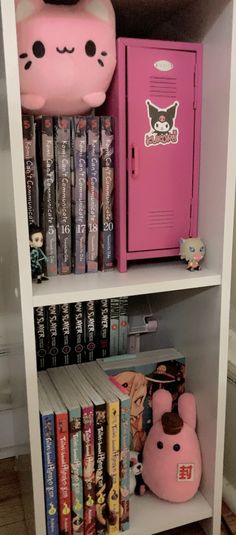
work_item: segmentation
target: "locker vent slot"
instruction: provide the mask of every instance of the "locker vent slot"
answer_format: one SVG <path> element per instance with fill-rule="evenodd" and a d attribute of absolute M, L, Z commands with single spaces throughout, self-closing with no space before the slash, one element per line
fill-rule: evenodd
<path fill-rule="evenodd" d="M 176 97 L 177 86 L 176 83 L 176 78 L 174 77 L 156 76 L 152 75 L 149 79 L 149 92 L 150 96 L 163 97 L 171 98 L 171 99 Z"/>
<path fill-rule="evenodd" d="M 153 210 L 148 212 L 147 217 L 147 224 L 148 228 L 152 229 L 159 228 L 173 228 L 174 226 L 174 211 L 172 210 Z"/>

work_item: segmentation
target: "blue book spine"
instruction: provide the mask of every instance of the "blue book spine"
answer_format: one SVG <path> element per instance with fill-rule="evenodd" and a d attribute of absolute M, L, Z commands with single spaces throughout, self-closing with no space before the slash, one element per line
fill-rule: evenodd
<path fill-rule="evenodd" d="M 121 410 L 120 411 L 120 530 L 124 531 L 128 530 L 130 526 L 129 517 L 129 501 L 130 495 L 129 491 L 130 487 L 130 399 L 125 400 L 121 400 L 120 405 Z"/>
<path fill-rule="evenodd" d="M 58 507 L 57 492 L 56 454 L 55 434 L 54 421 L 54 414 L 49 414 L 47 415 L 40 415 L 41 423 L 42 450 L 43 454 L 44 487 L 46 515 L 47 535 L 59 535 Z"/>
<path fill-rule="evenodd" d="M 82 442 L 81 419 L 81 410 L 79 406 L 78 408 L 69 410 L 70 448 L 70 462 L 71 480 L 72 502 L 72 530 L 74 535 L 75 535 L 79 532 L 82 535 L 85 533 L 83 528 L 84 524 L 83 501 L 83 485 L 82 462 Z"/>

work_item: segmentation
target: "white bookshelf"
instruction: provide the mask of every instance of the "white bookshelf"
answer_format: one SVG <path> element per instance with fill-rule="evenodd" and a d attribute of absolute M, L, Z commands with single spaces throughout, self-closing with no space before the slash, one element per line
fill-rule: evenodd
<path fill-rule="evenodd" d="M 236 157 L 235 143 L 236 137 L 236 1 L 210 0 L 150 2 L 121 0 L 115 4 L 120 11 L 119 25 L 123 17 L 125 28 L 132 27 L 133 5 L 136 11 L 145 4 L 144 11 L 150 9 L 150 17 L 166 16 L 166 33 L 169 27 L 169 40 L 173 31 L 182 39 L 201 41 L 204 46 L 203 75 L 203 100 L 199 213 L 199 233 L 207 244 L 207 254 L 201 272 L 189 273 L 180 262 L 150 263 L 134 266 L 124 275 L 117 272 L 80 276 L 58 277 L 32 289 L 29 256 L 21 123 L 21 118 L 14 8 L 14 0 L 1 0 L 1 42 L 3 53 L 0 59 L 0 79 L 1 127 L 0 131 L 1 177 L 0 212 L 0 280 L 4 281 L 0 293 L 0 306 L 6 317 L 6 337 L 14 396 L 13 404 L 15 435 L 19 438 L 17 455 L 30 454 L 32 476 L 34 512 L 29 520 L 35 523 L 36 535 L 46 535 L 45 522 L 42 473 L 33 315 L 34 306 L 118 296 L 151 294 L 152 308 L 159 317 L 159 330 L 155 338 L 147 338 L 150 348 L 171 344 L 188 356 L 188 388 L 196 395 L 198 418 L 198 434 L 201 442 L 203 462 L 203 476 L 199 492 L 195 498 L 185 504 L 167 504 L 148 494 L 141 499 L 134 497 L 131 504 L 131 528 L 127 535 L 150 535 L 191 522 L 200 521 L 208 535 L 220 535 L 220 526 L 224 432 L 230 287 Z"/>

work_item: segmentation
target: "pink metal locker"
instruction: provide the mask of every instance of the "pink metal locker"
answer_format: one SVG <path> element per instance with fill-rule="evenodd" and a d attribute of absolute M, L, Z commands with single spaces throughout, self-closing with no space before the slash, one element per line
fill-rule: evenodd
<path fill-rule="evenodd" d="M 126 271 L 128 261 L 140 259 L 176 256 L 179 252 L 179 238 L 197 235 L 198 187 L 200 140 L 202 47 L 198 44 L 129 39 L 119 38 L 118 43 L 118 59 L 116 73 L 107 97 L 105 111 L 115 116 L 116 129 L 115 174 L 115 216 L 116 228 L 115 232 L 116 255 L 119 271 Z"/>

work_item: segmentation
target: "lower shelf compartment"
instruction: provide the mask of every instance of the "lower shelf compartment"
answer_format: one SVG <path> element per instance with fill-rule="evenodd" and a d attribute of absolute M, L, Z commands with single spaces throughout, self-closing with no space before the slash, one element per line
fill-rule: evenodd
<path fill-rule="evenodd" d="M 180 504 L 175 504 L 164 501 L 157 498 L 152 494 L 148 492 L 142 497 L 132 495 L 130 507 L 131 529 L 127 531 L 127 535 L 151 535 L 180 526 L 212 517 L 212 510 L 208 503 L 199 491 L 194 498 L 188 502 Z"/>

